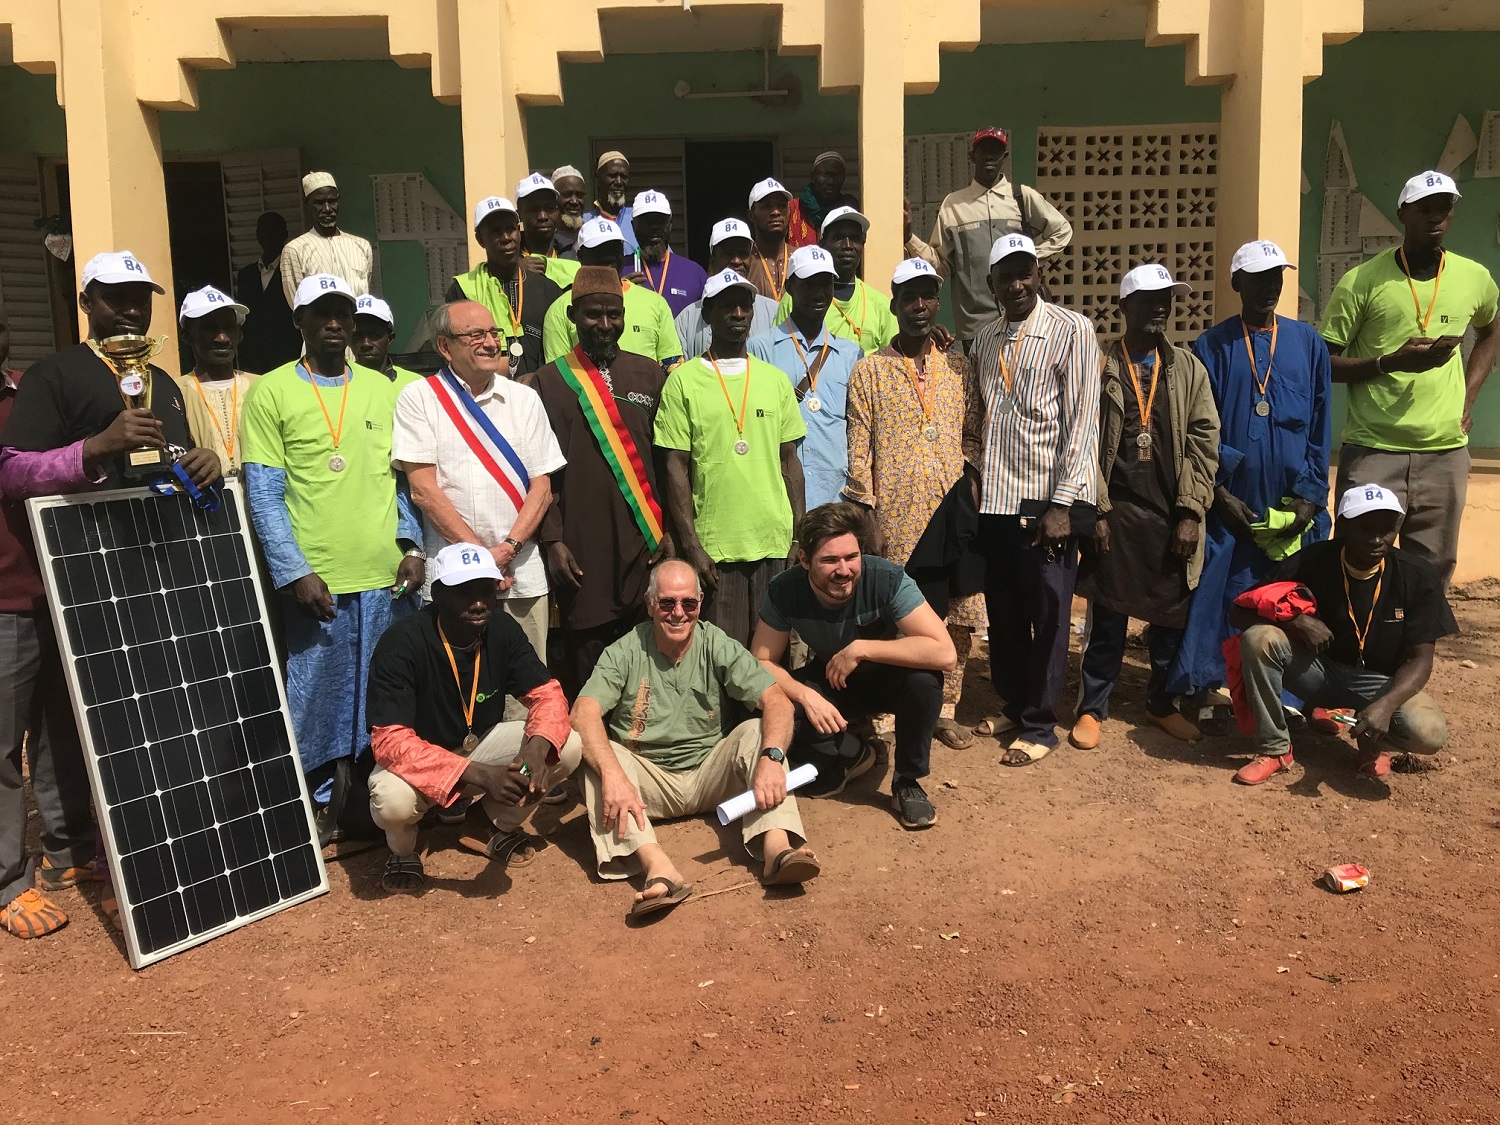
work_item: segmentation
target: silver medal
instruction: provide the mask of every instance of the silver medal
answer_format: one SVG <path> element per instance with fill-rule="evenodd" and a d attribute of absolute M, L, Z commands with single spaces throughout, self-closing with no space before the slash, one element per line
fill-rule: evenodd
<path fill-rule="evenodd" d="M 997 403 L 997 412 L 1003 415 L 1007 415 L 1013 412 L 1015 408 L 1015 401 L 1013 397 L 1004 397 Z"/>
<path fill-rule="evenodd" d="M 1254 410 L 1256 414 L 1261 417 L 1266 417 L 1270 415 L 1271 409 L 1268 400 L 1262 399 L 1256 403 Z"/>
<path fill-rule="evenodd" d="M 743 456 L 749 453 L 749 443 L 742 438 L 734 443 L 733 450 L 735 454 Z"/>
<path fill-rule="evenodd" d="M 1142 449 L 1149 449 L 1152 444 L 1152 438 L 1150 432 L 1144 432 L 1139 433 L 1136 439 L 1137 446 Z"/>
<path fill-rule="evenodd" d="M 479 746 L 479 739 L 471 730 L 462 741 L 461 750 L 465 755 L 471 753 Z"/>
<path fill-rule="evenodd" d="M 336 453 L 329 458 L 328 467 L 331 472 L 340 473 L 346 469 L 348 463 L 340 454 Z"/>
<path fill-rule="evenodd" d="M 805 398 L 805 404 L 810 412 L 816 413 L 821 411 L 822 407 L 821 399 L 814 395 Z"/>
<path fill-rule="evenodd" d="M 521 338 L 512 338 L 509 342 L 508 349 L 510 356 L 520 359 L 524 353 L 524 348 Z"/>
<path fill-rule="evenodd" d="M 929 442 L 936 442 L 938 437 L 938 430 L 935 424 L 928 424 L 923 428 L 922 433 L 923 438 Z"/>

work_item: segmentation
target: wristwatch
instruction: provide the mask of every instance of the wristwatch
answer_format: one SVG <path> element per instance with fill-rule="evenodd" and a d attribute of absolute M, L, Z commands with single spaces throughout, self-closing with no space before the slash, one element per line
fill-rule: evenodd
<path fill-rule="evenodd" d="M 506 536 L 503 540 L 504 543 L 510 545 L 515 553 L 519 554 L 523 546 L 523 543 L 511 537 Z"/>
<path fill-rule="evenodd" d="M 767 758 L 776 763 L 781 764 L 786 761 L 786 757 L 784 753 L 780 748 L 774 747 L 765 747 L 760 753 L 761 757 Z"/>

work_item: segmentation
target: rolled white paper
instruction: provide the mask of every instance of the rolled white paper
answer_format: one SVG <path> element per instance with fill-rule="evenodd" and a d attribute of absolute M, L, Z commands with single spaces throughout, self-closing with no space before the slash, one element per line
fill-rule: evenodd
<path fill-rule="evenodd" d="M 748 791 L 723 802 L 717 806 L 717 815 L 721 825 L 725 825 L 746 815 L 756 809 L 756 798 L 753 791 Z M 786 776 L 786 789 L 790 792 L 813 781 L 818 775 L 817 767 L 810 762 L 790 770 Z"/>

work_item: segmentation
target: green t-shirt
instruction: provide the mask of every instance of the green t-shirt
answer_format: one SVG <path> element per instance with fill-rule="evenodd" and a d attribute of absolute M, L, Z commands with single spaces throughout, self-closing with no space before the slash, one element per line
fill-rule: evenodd
<path fill-rule="evenodd" d="M 342 432 L 337 451 L 347 464 L 341 473 L 328 468 L 335 451 L 331 430 L 338 428 L 343 390 L 336 386 L 319 386 L 326 415 L 312 386 L 298 372 L 295 361 L 263 375 L 252 386 L 243 405 L 241 425 L 242 461 L 280 469 L 286 473 L 285 500 L 297 546 L 333 594 L 356 593 L 392 585 L 403 554 L 397 545 L 396 477 L 391 465 L 392 427 L 397 388 L 383 373 L 352 364 Z"/>
<path fill-rule="evenodd" d="M 581 694 L 600 704 L 609 738 L 666 770 L 687 770 L 697 767 L 725 735 L 725 708 L 731 699 L 753 708 L 774 679 L 748 651 L 711 623 L 699 621 L 686 654 L 674 665 L 657 649 L 652 622 L 642 623 L 604 650 Z"/>
<path fill-rule="evenodd" d="M 565 290 L 570 287 L 581 264 L 577 260 L 558 257 L 547 257 L 545 261 L 545 275 L 561 289 Z M 536 258 L 541 255 L 528 255 Z"/>
<path fill-rule="evenodd" d="M 392 364 L 392 387 L 397 396 L 406 385 L 419 381 L 426 377 L 419 373 L 403 368 L 398 365 Z"/>
<path fill-rule="evenodd" d="M 825 316 L 825 324 L 832 335 L 858 343 L 864 354 L 868 355 L 888 345 L 897 333 L 898 327 L 887 296 L 856 278 L 854 291 L 848 301 L 834 300 Z M 791 297 L 786 293 L 780 301 L 775 322 L 778 326 L 789 318 L 791 310 Z"/>
<path fill-rule="evenodd" d="M 1337 285 L 1325 311 L 1322 335 L 1352 358 L 1378 357 L 1396 351 L 1412 337 L 1462 335 L 1470 326 L 1483 327 L 1495 319 L 1500 291 L 1483 265 L 1449 251 L 1444 254 L 1441 282 L 1411 281 L 1401 269 L 1395 249 L 1384 251 L 1346 273 Z M 1465 372 L 1461 349 L 1456 348 L 1444 366 L 1422 373 L 1395 372 L 1349 386 L 1347 419 L 1341 439 L 1345 443 L 1401 452 L 1427 452 L 1454 449 L 1468 444 L 1461 425 L 1465 392 Z M 1437 299 L 1425 332 L 1420 323 L 1437 288 Z"/>
<path fill-rule="evenodd" d="M 663 388 L 655 422 L 655 443 L 663 448 L 690 452 L 695 531 L 706 553 L 716 562 L 753 561 L 787 556 L 792 536 L 792 511 L 781 472 L 780 444 L 805 437 L 806 427 L 790 380 L 778 367 L 748 356 L 748 368 L 731 373 L 722 360 L 723 386 L 711 363 L 701 356 L 674 367 Z M 735 424 L 749 379 L 742 435 Z M 744 456 L 733 449 L 742 436 L 749 448 Z"/>
<path fill-rule="evenodd" d="M 683 349 L 670 308 L 664 298 L 644 287 L 624 281 L 624 330 L 619 342 L 620 349 L 661 362 L 682 356 Z M 549 308 L 544 322 L 543 347 L 546 360 L 550 363 L 573 349 L 578 343 L 576 327 L 567 315 L 572 299 L 570 290 Z"/>

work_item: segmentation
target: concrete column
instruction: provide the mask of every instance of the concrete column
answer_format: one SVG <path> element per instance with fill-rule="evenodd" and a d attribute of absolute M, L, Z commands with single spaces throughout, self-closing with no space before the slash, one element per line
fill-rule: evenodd
<path fill-rule="evenodd" d="M 891 274 L 903 256 L 902 202 L 904 179 L 904 34 L 906 23 L 901 0 L 864 0 L 862 8 L 862 36 L 858 126 L 862 207 L 872 223 L 865 250 L 864 277 L 878 289 L 887 292 Z"/>
<path fill-rule="evenodd" d="M 463 148 L 466 221 L 472 217 L 475 205 L 489 195 L 512 196 L 517 182 L 529 172 L 524 115 L 516 91 L 513 53 L 519 46 L 508 0 L 457 0 L 459 61 L 462 85 L 461 122 Z M 470 266 L 476 265 L 485 255 L 470 234 Z"/>
<path fill-rule="evenodd" d="M 167 291 L 166 298 L 158 298 L 152 326 L 153 334 L 175 336 L 175 300 L 157 111 L 145 107 L 136 96 L 131 18 L 132 6 L 115 0 L 59 0 L 63 60 L 61 88 L 66 109 L 67 151 L 74 246 L 75 278 L 89 258 L 100 251 L 130 249 Z"/>
<path fill-rule="evenodd" d="M 1254 238 L 1274 240 L 1295 264 L 1299 256 L 1300 232 L 1304 64 L 1304 3 L 1310 0 L 1241 0 L 1237 72 L 1222 88 L 1216 228 L 1218 265 L 1215 293 L 1216 317 L 1221 319 L 1238 309 L 1238 300 L 1231 287 L 1229 265 L 1235 249 Z M 1298 286 L 1289 279 L 1283 290 L 1279 312 L 1290 317 L 1297 316 Z"/>

